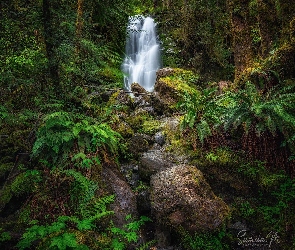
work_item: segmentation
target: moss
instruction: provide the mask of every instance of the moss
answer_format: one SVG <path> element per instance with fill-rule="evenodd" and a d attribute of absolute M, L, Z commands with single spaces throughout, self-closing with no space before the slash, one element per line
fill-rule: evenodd
<path fill-rule="evenodd" d="M 128 138 L 133 136 L 134 135 L 134 131 L 127 123 L 123 122 L 118 122 L 120 123 L 116 126 L 115 131 L 117 132 L 125 138 Z"/>
<path fill-rule="evenodd" d="M 182 151 L 187 149 L 187 141 L 182 135 L 182 131 L 180 130 L 179 123 L 180 125 L 182 118 L 183 120 L 183 116 L 177 116 L 172 119 L 172 122 L 170 121 L 165 122 L 162 126 L 163 132 L 166 138 L 169 142 L 170 144 L 167 149 L 169 151 L 182 152 Z"/>
<path fill-rule="evenodd" d="M 253 162 L 248 162 L 240 164 L 238 168 L 239 173 L 241 173 L 245 179 L 246 178 L 253 183 L 251 184 L 260 188 L 258 189 L 265 190 L 269 190 L 273 188 L 276 188 L 285 178 L 286 180 L 286 175 L 281 171 L 275 171 L 277 172 L 270 171 L 265 167 L 265 163 L 260 161 L 251 161 Z"/>
<path fill-rule="evenodd" d="M 0 164 L 0 177 L 4 176 L 9 171 L 11 170 L 14 164 L 15 163 L 12 162 L 8 163 Z"/>
<path fill-rule="evenodd" d="M 195 86 L 199 79 L 199 76 L 195 74 L 191 71 L 178 68 L 174 68 L 176 69 L 173 69 L 173 73 L 169 76 L 161 78 L 167 85 L 181 94 L 181 93 L 186 92 L 191 93 L 191 94 L 196 92 Z"/>
<path fill-rule="evenodd" d="M 144 121 L 142 125 L 142 131 L 144 134 L 153 135 L 158 131 L 160 130 L 161 122 L 158 120 L 146 120 L 148 121 Z"/>
<path fill-rule="evenodd" d="M 10 186 L 7 185 L 5 186 L 1 189 L 0 195 L 1 194 L 0 207 L 0 211 L 1 213 L 3 209 L 8 202 L 12 199 L 13 195 L 12 191 L 11 190 Z"/>
<path fill-rule="evenodd" d="M 137 112 L 137 113 L 126 118 L 126 122 L 130 125 L 130 127 L 136 131 L 141 130 L 142 127 L 145 121 L 146 121 L 150 118 L 149 114 L 145 111 L 141 111 L 143 112 Z"/>
<path fill-rule="evenodd" d="M 170 76 L 160 77 L 157 81 L 155 87 L 155 91 L 159 94 L 160 98 L 164 105 L 168 106 L 170 110 L 175 111 L 177 110 L 177 104 L 183 97 L 185 93 L 193 94 L 198 92 L 195 87 L 199 77 L 191 71 L 175 68 Z"/>
<path fill-rule="evenodd" d="M 34 188 L 34 181 L 33 176 L 30 176 L 25 173 L 21 173 L 15 178 L 11 185 L 11 191 L 15 194 L 13 195 L 19 196 L 23 195 L 23 194 L 32 192 Z"/>
<path fill-rule="evenodd" d="M 236 167 L 237 164 L 239 160 L 237 156 L 236 156 L 234 152 L 227 148 L 217 148 L 216 150 L 208 152 L 205 156 L 206 162 L 209 165 L 215 164 L 219 166 L 228 166 L 226 167 L 232 166 Z"/>
<path fill-rule="evenodd" d="M 111 95 L 107 104 L 109 106 L 113 105 L 117 103 L 117 100 L 119 96 L 120 92 L 120 90 L 119 90 L 115 92 Z"/>

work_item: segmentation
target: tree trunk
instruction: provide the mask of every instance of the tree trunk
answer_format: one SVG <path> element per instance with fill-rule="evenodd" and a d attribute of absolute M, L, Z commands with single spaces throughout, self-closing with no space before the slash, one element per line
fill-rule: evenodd
<path fill-rule="evenodd" d="M 276 31 L 280 28 L 278 23 L 277 21 L 275 5 L 268 0 L 257 0 L 257 5 L 258 11 L 257 20 L 258 22 L 261 39 L 261 52 L 260 52 L 263 59 L 267 57 L 272 45 L 274 39 L 276 39 Z"/>
<path fill-rule="evenodd" d="M 235 79 L 239 79 L 242 72 L 252 64 L 254 55 L 253 54 L 252 48 L 251 25 L 249 11 L 249 0 L 242 0 L 244 1 L 236 0 L 229 0 L 228 4 L 231 17 L 231 26 L 232 32 L 234 61 L 235 67 Z"/>
<path fill-rule="evenodd" d="M 44 35 L 44 39 L 46 48 L 47 58 L 48 58 L 49 72 L 55 86 L 59 86 L 59 78 L 58 63 L 56 59 L 55 52 L 56 46 L 55 46 L 53 26 L 52 21 L 51 4 L 52 0 L 43 0 L 43 17 Z"/>
<path fill-rule="evenodd" d="M 80 51 L 80 43 L 82 31 L 83 25 L 83 6 L 84 0 L 78 0 L 77 5 L 77 11 L 76 28 L 76 52 L 79 53 Z"/>

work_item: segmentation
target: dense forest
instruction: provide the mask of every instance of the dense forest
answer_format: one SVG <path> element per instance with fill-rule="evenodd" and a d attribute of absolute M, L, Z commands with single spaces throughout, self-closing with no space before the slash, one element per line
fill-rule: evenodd
<path fill-rule="evenodd" d="M 295 43 L 295 2 L 278 0 L 179 0 L 124 0 L 1 0 L 0 8 L 0 249 L 7 249 L 249 249 L 295 249 Z M 135 82 L 131 85 L 132 94 L 124 89 L 121 65 L 125 55 L 126 30 L 129 17 L 136 15 L 151 16 L 155 21 L 161 48 L 162 68 L 157 73 L 154 91 L 148 92 Z"/>

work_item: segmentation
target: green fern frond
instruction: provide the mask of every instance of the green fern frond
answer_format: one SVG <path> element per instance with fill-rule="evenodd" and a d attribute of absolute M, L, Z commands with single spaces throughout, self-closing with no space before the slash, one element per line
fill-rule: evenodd
<path fill-rule="evenodd" d="M 138 250 L 147 250 L 151 249 L 151 248 L 156 242 L 156 240 L 152 240 L 147 242 L 145 243 L 144 243 L 135 249 Z"/>
<path fill-rule="evenodd" d="M 204 139 L 212 134 L 211 131 L 210 125 L 209 125 L 207 121 L 202 119 L 196 126 L 196 130 L 198 134 L 198 136 L 201 142 L 203 143 Z"/>
<path fill-rule="evenodd" d="M 66 112 L 55 112 L 44 117 L 43 122 L 37 133 L 37 139 L 33 145 L 32 156 L 41 158 L 55 165 L 62 167 L 62 160 L 67 159 L 74 149 L 74 146 L 77 145 L 76 154 L 72 156 L 72 160 L 77 167 L 90 167 L 95 164 L 100 164 L 99 156 L 97 153 L 101 147 L 105 153 L 105 151 L 109 151 L 112 155 L 116 156 L 119 149 L 119 142 L 121 138 L 120 134 L 114 131 L 106 124 L 100 124 L 91 118 Z"/>
<path fill-rule="evenodd" d="M 71 233 L 64 233 L 60 235 L 53 238 L 49 247 L 51 249 L 65 250 L 71 248 L 78 249 L 79 243 L 78 245 L 77 240 L 75 234 Z M 88 249 L 88 247 L 84 246 L 84 249 Z"/>

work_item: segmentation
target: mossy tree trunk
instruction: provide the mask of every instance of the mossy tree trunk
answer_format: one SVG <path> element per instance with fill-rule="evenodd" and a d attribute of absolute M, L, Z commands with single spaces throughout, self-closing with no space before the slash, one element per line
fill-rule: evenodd
<path fill-rule="evenodd" d="M 251 26 L 249 10 L 249 4 L 250 0 L 229 0 L 228 5 L 231 21 L 232 44 L 232 48 L 234 56 L 235 74 L 235 79 L 238 79 L 242 72 L 253 63 L 254 55 L 252 48 Z"/>
<path fill-rule="evenodd" d="M 273 44 L 277 38 L 276 34 L 279 27 L 279 25 L 276 11 L 275 4 L 270 0 L 257 0 L 257 20 L 259 28 L 259 32 L 261 41 L 260 55 L 264 60 L 268 55 L 270 51 Z"/>

